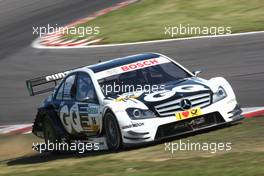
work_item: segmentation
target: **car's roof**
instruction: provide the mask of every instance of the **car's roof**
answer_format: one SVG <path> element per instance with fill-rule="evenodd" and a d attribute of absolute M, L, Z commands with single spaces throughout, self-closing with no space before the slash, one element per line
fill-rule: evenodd
<path fill-rule="evenodd" d="M 129 56 L 124 57 L 115 59 L 109 61 L 103 62 L 96 64 L 88 66 L 86 67 L 92 70 L 95 73 L 105 70 L 113 68 L 124 65 L 135 62 L 148 59 L 160 57 L 160 55 L 156 53 L 143 53 L 145 54 L 140 54 Z"/>

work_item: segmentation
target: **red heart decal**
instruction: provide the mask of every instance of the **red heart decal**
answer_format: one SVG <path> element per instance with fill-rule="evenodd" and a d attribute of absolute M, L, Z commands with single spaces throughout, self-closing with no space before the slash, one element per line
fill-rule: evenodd
<path fill-rule="evenodd" d="M 182 115 L 185 117 L 188 117 L 189 115 L 189 111 L 185 111 L 183 113 L 182 111 Z"/>

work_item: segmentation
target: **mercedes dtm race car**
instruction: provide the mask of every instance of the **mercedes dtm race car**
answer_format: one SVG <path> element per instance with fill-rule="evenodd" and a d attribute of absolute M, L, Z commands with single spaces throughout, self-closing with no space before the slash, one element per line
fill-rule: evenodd
<path fill-rule="evenodd" d="M 45 141 L 57 141 L 86 140 L 92 137 L 99 138 L 103 136 L 107 145 L 109 150 L 117 150 L 125 144 L 136 144 L 159 140 L 200 130 L 224 124 L 229 124 L 244 119 L 241 115 L 241 111 L 231 86 L 224 78 L 218 77 L 207 80 L 201 78 L 197 76 L 198 72 L 192 73 L 175 61 L 163 55 L 154 53 L 147 53 L 130 56 L 79 68 L 64 72 L 32 79 L 27 81 L 27 86 L 31 95 L 40 94 L 52 90 L 52 94 L 46 98 L 38 110 L 33 127 L 33 133 L 37 136 L 45 139 Z M 53 88 L 48 87 L 39 89 L 40 85 L 55 84 Z M 60 84 L 56 84 L 59 80 Z"/>

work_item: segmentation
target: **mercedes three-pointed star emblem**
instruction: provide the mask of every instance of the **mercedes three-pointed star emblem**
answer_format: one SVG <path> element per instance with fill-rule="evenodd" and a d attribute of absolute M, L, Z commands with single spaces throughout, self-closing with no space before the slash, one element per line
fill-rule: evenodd
<path fill-rule="evenodd" d="M 182 99 L 180 102 L 181 109 L 183 110 L 187 110 L 191 108 L 192 106 L 192 104 L 190 100 L 186 99 Z"/>

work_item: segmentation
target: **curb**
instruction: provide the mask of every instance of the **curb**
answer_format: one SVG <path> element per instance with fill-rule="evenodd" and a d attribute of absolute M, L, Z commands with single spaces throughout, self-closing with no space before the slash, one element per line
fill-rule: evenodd
<path fill-rule="evenodd" d="M 88 37 L 90 38 L 80 40 L 76 39 L 65 39 L 63 34 L 61 33 L 53 32 L 55 33 L 50 33 L 43 36 L 44 37 L 39 37 L 32 42 L 32 47 L 35 48 L 47 48 L 54 47 L 58 48 L 63 47 L 77 47 L 90 45 L 99 43 L 102 39 L 103 38 Z M 87 17 L 79 19 L 69 24 L 64 26 L 64 28 L 68 27 L 68 28 L 85 23 L 89 21 L 93 20 L 98 17 L 106 14 L 112 11 L 114 11 L 129 5 L 130 4 L 137 2 L 139 0 L 129 0 L 127 1 L 121 2 L 115 5 L 99 11 L 92 14 Z"/>
<path fill-rule="evenodd" d="M 30 134 L 32 129 L 32 125 L 34 124 L 21 124 L 19 125 L 0 125 L 0 134 Z M 257 117 L 263 115 L 264 115 L 264 107 L 253 107 L 251 108 L 242 108 L 242 115 L 246 118 L 250 118 Z"/>
<path fill-rule="evenodd" d="M 46 46 L 40 44 L 40 38 L 39 38 L 32 42 L 31 46 L 34 48 L 39 49 L 71 49 L 76 48 L 74 49 L 81 48 L 92 48 L 107 47 L 124 46 L 133 45 L 146 44 L 161 43 L 168 42 L 181 41 L 199 39 L 205 39 L 214 38 L 229 37 L 242 36 L 249 35 L 260 34 L 264 33 L 264 31 L 254 31 L 250 32 L 246 32 L 230 34 L 218 35 L 198 36 L 182 38 L 165 39 L 157 40 L 145 41 L 139 42 L 123 43 L 109 44 L 105 44 L 99 45 L 98 43 L 102 40 L 101 38 L 92 40 L 88 41 L 90 42 L 84 43 L 83 45 L 61 46 L 52 45 Z M 55 43 L 56 45 L 56 40 Z"/>
<path fill-rule="evenodd" d="M 24 134 L 31 133 L 32 127 L 33 124 L 29 123 L 31 124 L 25 124 L 9 125 L 1 125 L 0 128 L 0 134 Z"/>
<path fill-rule="evenodd" d="M 257 117 L 263 115 L 264 115 L 264 107 L 258 107 L 253 110 L 249 110 L 251 109 L 250 107 L 247 112 L 247 110 L 242 111 L 244 112 L 242 113 L 245 118 L 250 118 Z"/>

